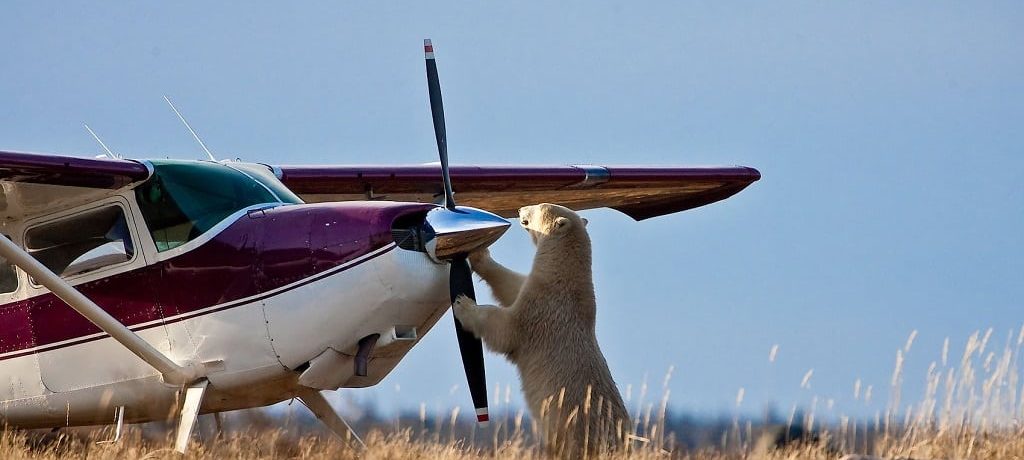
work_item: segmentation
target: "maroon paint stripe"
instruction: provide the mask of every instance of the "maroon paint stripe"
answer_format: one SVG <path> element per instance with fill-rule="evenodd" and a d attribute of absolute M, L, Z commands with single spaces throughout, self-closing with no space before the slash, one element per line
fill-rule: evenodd
<path fill-rule="evenodd" d="M 435 193 L 439 187 L 440 165 L 310 165 L 306 166 L 279 166 L 283 182 L 297 194 L 360 194 L 372 189 L 375 194 L 398 193 Z M 521 166 L 477 166 L 453 165 L 449 170 L 457 192 L 467 193 L 515 190 L 520 192 L 557 190 L 581 183 L 586 177 L 586 171 L 578 167 L 555 165 Z M 724 185 L 752 183 L 761 177 L 756 169 L 739 166 L 693 167 L 651 167 L 626 165 L 622 166 L 603 166 L 609 173 L 608 181 L 594 187 L 599 188 L 657 188 L 665 186 L 676 186 L 689 182 L 720 182 Z"/>
<path fill-rule="evenodd" d="M 325 166 L 312 165 L 308 166 L 281 166 L 283 183 L 297 194 L 326 194 L 365 193 L 369 185 L 376 194 L 393 193 L 435 193 L 439 187 L 440 167 L 436 165 L 415 165 L 393 166 L 377 165 Z M 504 190 L 517 190 L 521 191 L 558 189 L 584 181 L 586 174 L 584 170 L 569 166 L 489 166 L 485 167 L 452 165 L 449 171 L 457 191 L 470 192 Z"/>
<path fill-rule="evenodd" d="M 282 290 L 248 299 L 231 302 L 215 309 L 181 317 L 142 327 L 128 327 L 135 332 L 146 330 L 156 327 L 172 324 L 190 319 L 215 313 L 240 306 L 261 301 L 279 294 L 285 293 L 323 279 L 329 276 L 341 273 L 392 251 L 396 247 L 392 246 L 391 248 L 360 260 L 339 270 L 324 272 L 303 282 Z M 7 356 L 0 357 L 0 361 L 69 347 L 111 337 L 105 333 L 98 336 L 52 346 Z"/>

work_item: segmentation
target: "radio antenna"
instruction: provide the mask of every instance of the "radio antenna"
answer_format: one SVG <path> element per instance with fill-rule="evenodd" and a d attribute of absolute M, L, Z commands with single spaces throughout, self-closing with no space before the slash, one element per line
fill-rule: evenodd
<path fill-rule="evenodd" d="M 121 156 L 111 151 L 107 146 L 89 126 L 85 123 L 83 123 L 85 128 L 91 135 L 101 146 L 107 153 L 111 158 L 117 159 L 121 159 Z"/>
<path fill-rule="evenodd" d="M 165 95 L 163 97 L 170 107 L 189 131 L 195 139 L 200 145 L 208 156 L 210 160 L 216 162 L 217 160 L 196 132 L 190 125 L 180 112 L 178 111 L 169 98 Z"/>

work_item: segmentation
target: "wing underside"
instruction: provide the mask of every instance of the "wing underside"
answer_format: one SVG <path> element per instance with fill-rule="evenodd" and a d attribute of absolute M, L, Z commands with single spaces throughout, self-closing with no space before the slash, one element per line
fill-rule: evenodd
<path fill-rule="evenodd" d="M 0 151 L 0 217 L 17 218 L 63 207 L 91 201 L 107 196 L 124 187 L 149 177 L 150 172 L 144 163 L 126 160 L 77 158 L 69 156 Z"/>
<path fill-rule="evenodd" d="M 451 176 L 459 204 L 485 209 L 505 217 L 515 216 L 519 207 L 542 202 L 558 203 L 577 210 L 606 207 L 618 210 L 637 220 L 641 220 L 703 206 L 732 196 L 760 178 L 760 173 L 752 168 L 737 166 L 691 167 L 589 166 L 451 166 Z M 354 166 L 283 166 L 275 168 L 285 185 L 307 202 L 341 201 L 375 199 L 420 202 L 437 202 L 443 195 L 439 165 L 391 166 Z"/>

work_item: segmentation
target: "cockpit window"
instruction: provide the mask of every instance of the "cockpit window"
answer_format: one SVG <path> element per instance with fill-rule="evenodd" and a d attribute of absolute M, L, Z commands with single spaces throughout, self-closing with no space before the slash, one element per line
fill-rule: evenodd
<path fill-rule="evenodd" d="M 68 277 L 88 272 L 108 266 L 130 261 L 134 255 L 134 248 L 123 210 L 120 206 L 111 205 L 80 213 L 36 226 L 27 231 L 25 240 L 27 251 L 49 269 L 63 277 Z"/>
<path fill-rule="evenodd" d="M 256 204 L 281 202 L 262 185 L 248 176 L 227 166 L 214 163 L 162 160 L 153 162 L 154 176 L 135 189 L 137 201 L 158 251 L 165 251 L 179 246 L 200 236 L 237 211 Z"/>

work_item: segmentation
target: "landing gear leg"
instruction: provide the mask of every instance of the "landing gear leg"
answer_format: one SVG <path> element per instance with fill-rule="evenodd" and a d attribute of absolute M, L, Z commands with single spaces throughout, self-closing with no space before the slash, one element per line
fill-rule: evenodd
<path fill-rule="evenodd" d="M 208 380 L 203 379 L 186 387 L 185 394 L 184 403 L 181 410 L 179 423 L 176 435 L 175 450 L 182 454 L 186 453 L 190 438 L 195 426 L 204 395 L 208 385 Z"/>
<path fill-rule="evenodd" d="M 212 414 L 215 424 L 215 439 L 221 439 L 224 437 L 223 420 L 222 414 L 219 412 L 215 412 L 217 413 Z"/>
<path fill-rule="evenodd" d="M 323 423 L 336 435 L 344 440 L 349 433 L 355 441 L 352 446 L 359 450 L 365 450 L 366 446 L 361 439 L 342 417 L 338 415 L 319 391 L 311 388 L 301 387 L 298 393 L 299 400 Z"/>

